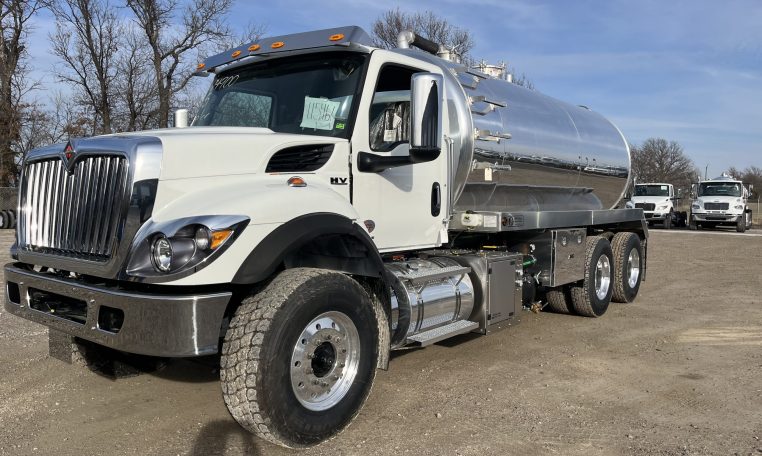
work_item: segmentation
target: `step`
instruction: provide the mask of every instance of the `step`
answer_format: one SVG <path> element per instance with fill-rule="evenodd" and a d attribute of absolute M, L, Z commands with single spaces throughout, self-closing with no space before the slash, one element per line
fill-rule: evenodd
<path fill-rule="evenodd" d="M 479 324 L 478 323 L 466 320 L 462 320 L 453 323 L 420 333 L 408 338 L 409 341 L 418 346 L 424 347 L 454 336 L 472 331 L 479 328 Z"/>
<path fill-rule="evenodd" d="M 419 272 L 411 272 L 399 276 L 400 279 L 407 280 L 414 284 L 421 284 L 428 281 L 458 275 L 463 275 L 467 274 L 471 271 L 471 267 L 453 266 L 448 266 L 450 267 L 441 268 L 434 270 L 426 270 Z"/>

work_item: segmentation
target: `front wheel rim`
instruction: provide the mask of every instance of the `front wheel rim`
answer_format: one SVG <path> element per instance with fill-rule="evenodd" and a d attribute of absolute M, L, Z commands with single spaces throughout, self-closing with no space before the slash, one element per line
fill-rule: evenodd
<path fill-rule="evenodd" d="M 321 411 L 329 409 L 341 402 L 347 394 L 358 373 L 360 354 L 360 340 L 359 333 L 351 318 L 342 312 L 331 311 L 319 315 L 307 324 L 297 339 L 292 352 L 290 368 L 291 386 L 297 400 L 306 408 L 312 411 Z"/>
<path fill-rule="evenodd" d="M 605 299 L 609 292 L 611 279 L 611 266 L 610 261 L 607 255 L 601 255 L 597 262 L 595 270 L 595 292 L 598 299 L 601 300 Z"/>

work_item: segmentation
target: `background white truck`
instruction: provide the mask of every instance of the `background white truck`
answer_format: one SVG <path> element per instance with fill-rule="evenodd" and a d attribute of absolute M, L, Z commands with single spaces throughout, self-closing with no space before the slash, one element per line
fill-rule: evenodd
<path fill-rule="evenodd" d="M 744 232 L 752 227 L 752 211 L 748 204 L 748 199 L 753 189 L 751 185 L 748 185 L 726 174 L 717 178 L 700 182 L 692 185 L 691 199 L 692 198 L 689 220 L 689 228 L 695 230 L 701 228 L 711 228 L 717 226 L 735 226 L 737 232 Z"/>
<path fill-rule="evenodd" d="M 680 191 L 676 192 L 672 184 L 662 183 L 643 183 L 639 184 L 635 184 L 632 196 L 626 207 L 642 209 L 646 220 L 650 226 L 654 223 L 661 223 L 665 229 L 669 229 L 675 226 L 681 226 L 685 221 L 685 213 L 678 210 L 678 204 L 680 197 Z"/>
<path fill-rule="evenodd" d="M 611 301 L 632 302 L 646 273 L 647 227 L 640 209 L 615 209 L 629 181 L 630 163 L 628 145 L 615 125 L 588 109 L 564 103 L 462 65 L 451 52 L 408 31 L 399 35 L 399 49 L 378 50 L 360 27 L 344 27 L 263 39 L 214 56 L 199 65 L 199 74 L 214 77 L 208 96 L 192 127 L 80 139 L 30 152 L 23 164 L 15 261 L 5 267 L 7 311 L 50 327 L 52 347 L 75 347 L 78 357 L 128 353 L 164 357 L 189 357 L 221 353 L 222 394 L 231 414 L 244 428 L 269 441 L 291 447 L 310 446 L 336 434 L 356 416 L 370 392 L 377 368 L 387 368 L 390 350 L 426 345 L 467 332 L 486 334 L 517 319 L 522 309 L 543 302 L 556 311 L 594 317 L 603 315 Z"/>

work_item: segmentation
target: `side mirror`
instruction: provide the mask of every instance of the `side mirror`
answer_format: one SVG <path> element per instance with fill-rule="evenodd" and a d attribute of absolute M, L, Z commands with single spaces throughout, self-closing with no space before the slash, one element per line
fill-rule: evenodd
<path fill-rule="evenodd" d="M 441 150 L 443 123 L 442 100 L 443 76 L 432 73 L 416 73 L 411 78 L 410 149 L 410 155 L 413 163 L 419 163 L 433 160 L 437 158 Z"/>
<path fill-rule="evenodd" d="M 682 196 L 683 191 L 682 189 L 678 189 L 677 192 L 677 198 L 681 198 Z"/>

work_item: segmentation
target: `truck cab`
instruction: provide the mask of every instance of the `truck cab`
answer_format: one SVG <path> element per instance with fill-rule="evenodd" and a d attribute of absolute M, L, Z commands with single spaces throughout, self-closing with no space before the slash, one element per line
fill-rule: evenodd
<path fill-rule="evenodd" d="M 642 209 L 645 218 L 650 226 L 654 223 L 662 223 L 666 230 L 680 223 L 679 213 L 677 211 L 677 204 L 680 198 L 680 191 L 676 193 L 673 185 L 666 183 L 644 183 L 635 185 L 632 197 L 627 204 L 627 207 Z"/>
<path fill-rule="evenodd" d="M 738 180 L 727 174 L 723 175 L 717 178 L 692 184 L 691 200 L 691 209 L 689 223 L 689 228 L 694 230 L 702 228 L 712 228 L 718 226 L 735 226 L 737 232 L 743 232 L 752 226 L 752 212 L 747 203 L 753 187 Z"/>

